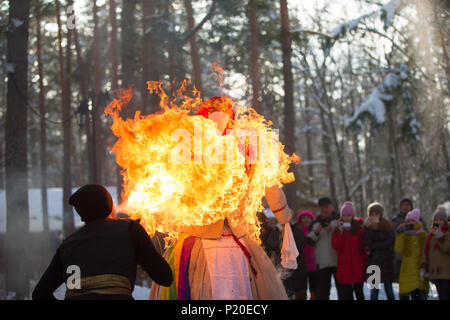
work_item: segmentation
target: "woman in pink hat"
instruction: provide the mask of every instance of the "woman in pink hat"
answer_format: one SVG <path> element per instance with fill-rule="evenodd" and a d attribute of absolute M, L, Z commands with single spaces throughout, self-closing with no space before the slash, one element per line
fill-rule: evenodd
<path fill-rule="evenodd" d="M 316 286 L 316 268 L 315 253 L 315 249 L 312 243 L 308 242 L 305 246 L 300 254 L 304 256 L 306 268 L 307 276 L 307 281 L 309 285 L 310 300 L 315 300 Z M 307 238 L 309 230 L 311 224 L 315 217 L 314 213 L 308 210 L 303 210 L 305 211 L 301 211 L 297 218 L 297 222 L 296 227 L 302 231 Z M 306 287 L 304 293 L 306 299 Z"/>
<path fill-rule="evenodd" d="M 364 249 L 362 228 L 363 222 L 362 218 L 355 217 L 354 207 L 352 202 L 346 201 L 341 208 L 341 216 L 338 222 L 338 226 L 333 233 L 331 242 L 333 249 L 337 251 L 337 270 L 336 277 L 339 284 L 337 287 L 338 291 L 339 300 L 353 300 L 353 293 L 355 293 L 357 300 L 365 300 L 363 289 L 365 266 L 365 262 L 367 255 Z"/>

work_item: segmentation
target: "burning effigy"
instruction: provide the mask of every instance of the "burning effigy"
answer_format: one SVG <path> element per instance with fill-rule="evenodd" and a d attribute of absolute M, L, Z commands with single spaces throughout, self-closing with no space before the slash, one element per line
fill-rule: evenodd
<path fill-rule="evenodd" d="M 157 231 L 166 235 L 165 241 L 168 247 L 163 256 L 171 266 L 175 280 L 170 288 L 153 284 L 150 299 L 287 299 L 285 290 L 273 264 L 259 245 L 260 223 L 256 214 L 264 209 L 262 202 L 264 197 L 280 223 L 288 225 L 292 212 L 281 189 L 284 184 L 294 181 L 294 175 L 289 170 L 290 163 L 299 161 L 299 156 L 286 154 L 272 123 L 251 108 L 245 108 L 226 96 L 217 97 L 204 101 L 194 89 L 193 97 L 185 96 L 187 82 L 183 82 L 176 94 L 170 99 L 163 89 L 161 82 L 148 81 L 149 92 L 159 94 L 161 111 L 155 114 L 142 115 L 138 110 L 133 119 L 123 120 L 119 113 L 132 99 L 132 89 L 125 90 L 104 110 L 113 120 L 111 130 L 118 139 L 112 148 L 124 179 L 122 199 L 126 199 L 122 207 L 133 219 L 138 219 L 152 237 Z"/>

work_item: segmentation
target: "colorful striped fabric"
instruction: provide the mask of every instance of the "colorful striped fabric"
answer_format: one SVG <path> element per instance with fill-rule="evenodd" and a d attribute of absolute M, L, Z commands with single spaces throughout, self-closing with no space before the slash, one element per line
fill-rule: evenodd
<path fill-rule="evenodd" d="M 175 281 L 173 281 L 170 287 L 161 287 L 161 300 L 175 300 L 179 299 L 188 300 L 190 299 L 190 291 L 188 275 L 189 261 L 191 252 L 196 238 L 188 235 L 185 235 L 168 249 L 167 257 L 167 261 L 171 268 Z"/>
<path fill-rule="evenodd" d="M 191 236 L 184 240 L 181 255 L 180 257 L 178 283 L 178 300 L 191 300 L 189 281 L 188 275 L 190 258 L 191 254 L 196 238 Z"/>

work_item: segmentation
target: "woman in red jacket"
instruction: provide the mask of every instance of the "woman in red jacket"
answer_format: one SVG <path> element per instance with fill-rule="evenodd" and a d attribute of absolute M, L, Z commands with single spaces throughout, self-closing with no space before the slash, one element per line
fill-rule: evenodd
<path fill-rule="evenodd" d="M 353 300 L 353 291 L 358 300 L 364 300 L 363 290 L 365 262 L 367 255 L 364 251 L 362 230 L 363 218 L 356 218 L 352 202 L 345 202 L 341 209 L 341 216 L 338 222 L 337 227 L 333 233 L 331 242 L 333 249 L 337 251 L 337 271 L 336 278 L 340 285 L 338 287 L 338 295 L 340 300 Z"/>

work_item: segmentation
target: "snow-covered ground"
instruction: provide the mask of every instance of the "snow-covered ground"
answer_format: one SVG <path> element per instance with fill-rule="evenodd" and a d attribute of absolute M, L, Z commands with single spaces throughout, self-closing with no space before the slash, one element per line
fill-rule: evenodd
<path fill-rule="evenodd" d="M 133 293 L 134 299 L 139 300 L 148 300 L 150 293 L 150 288 L 143 286 L 135 286 Z M 4 290 L 4 275 L 0 274 L 0 300 L 8 300 L 14 298 L 14 293 L 10 293 L 6 294 Z M 434 285 L 430 283 L 430 290 L 428 296 L 428 300 L 438 300 L 438 297 L 436 289 Z M 63 283 L 55 292 L 55 297 L 58 299 L 64 299 L 65 292 L 66 288 Z M 330 300 L 337 300 L 337 291 L 335 287 L 334 281 L 332 281 L 332 286 L 330 294 Z M 386 300 L 386 296 L 382 284 L 379 293 L 379 300 Z M 370 292 L 366 284 L 364 286 L 364 293 L 366 300 L 370 300 Z M 398 284 L 394 282 L 393 286 L 395 298 L 398 299 Z M 30 281 L 30 296 L 33 289 L 36 284 L 36 281 Z"/>

